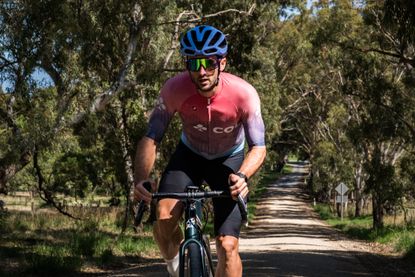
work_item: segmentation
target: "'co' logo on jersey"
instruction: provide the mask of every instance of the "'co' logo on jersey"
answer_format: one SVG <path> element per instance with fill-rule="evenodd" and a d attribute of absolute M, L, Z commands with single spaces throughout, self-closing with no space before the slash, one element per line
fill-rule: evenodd
<path fill-rule="evenodd" d="M 221 127 L 214 127 L 213 130 L 214 133 L 219 133 L 217 134 L 226 133 L 230 133 L 234 130 L 235 126 L 231 126 L 223 128 Z"/>
<path fill-rule="evenodd" d="M 230 133 L 235 130 L 235 126 L 229 126 L 227 127 L 213 127 L 212 131 L 215 133 L 219 134 L 226 133 Z M 208 129 L 204 125 L 200 124 L 194 126 L 192 127 L 200 132 L 206 132 Z"/>

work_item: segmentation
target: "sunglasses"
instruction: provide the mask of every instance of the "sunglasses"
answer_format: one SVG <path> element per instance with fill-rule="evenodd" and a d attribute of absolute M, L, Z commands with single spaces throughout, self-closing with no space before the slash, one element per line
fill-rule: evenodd
<path fill-rule="evenodd" d="M 195 59 L 188 59 L 186 62 L 187 69 L 190 71 L 196 72 L 199 71 L 201 66 L 203 66 L 206 71 L 211 71 L 215 70 L 218 66 L 219 64 L 219 60 L 213 59 L 201 58 L 197 58 Z"/>

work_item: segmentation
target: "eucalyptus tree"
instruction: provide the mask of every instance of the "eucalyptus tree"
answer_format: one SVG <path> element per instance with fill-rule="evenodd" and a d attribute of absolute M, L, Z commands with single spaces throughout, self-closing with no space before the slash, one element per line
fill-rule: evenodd
<path fill-rule="evenodd" d="M 102 172 L 110 172 L 111 178 L 120 184 L 124 184 L 124 196 L 129 194 L 128 178 L 131 174 L 131 159 L 127 151 L 130 142 L 126 124 L 126 104 L 113 105 L 122 101 L 121 92 L 136 85 L 137 76 L 148 74 L 158 68 L 141 66 L 135 68 L 135 73 L 131 70 L 133 64 L 140 64 L 138 58 L 146 58 L 148 46 L 137 51 L 138 42 L 145 46 L 154 30 L 153 24 L 165 7 L 152 5 L 146 0 L 139 3 L 132 1 L 90 1 L 86 2 L 72 1 L 8 1 L 1 6 L 2 42 L 2 78 L 10 84 L 9 92 L 2 95 L 5 100 L 1 108 L 8 136 L 8 141 L 1 157 L 0 175 L 2 192 L 7 191 L 10 178 L 32 161 L 39 193 L 46 201 L 58 207 L 54 198 L 54 193 L 72 191 L 78 195 L 84 194 L 90 182 L 92 189 L 105 183 Z M 52 79 L 53 87 L 47 90 L 39 87 L 33 77 L 33 72 L 40 69 Z M 147 88 L 144 81 L 140 89 L 142 93 L 154 91 L 154 83 Z M 73 129 L 81 135 L 79 140 L 70 139 Z M 118 140 L 108 141 L 108 132 L 118 136 Z M 109 144 L 112 151 L 102 152 L 102 147 Z M 46 99 L 44 91 L 49 91 L 48 101 L 41 102 Z M 58 145 L 72 141 L 66 148 Z M 111 128 L 98 128 L 105 124 L 110 124 Z M 86 128 L 90 128 L 88 133 L 81 130 Z M 86 138 L 92 139 L 89 143 L 85 143 Z M 107 106 L 110 112 L 106 115 Z"/>
<path fill-rule="evenodd" d="M 383 216 L 386 208 L 396 206 L 405 195 L 404 185 L 399 174 L 399 165 L 402 157 L 414 151 L 414 109 L 413 80 L 414 33 L 412 9 L 413 4 L 409 1 L 380 1 L 371 3 L 365 7 L 364 16 L 366 27 L 372 31 L 367 33 L 366 41 L 352 45 L 353 52 L 350 57 L 352 66 L 346 75 L 348 80 L 345 86 L 345 92 L 352 97 L 354 101 L 359 103 L 355 111 L 360 118 L 358 123 L 351 128 L 351 138 L 362 146 L 366 154 L 365 168 L 368 174 L 367 187 L 372 195 L 374 228 L 379 228 L 383 226 Z"/>
<path fill-rule="evenodd" d="M 245 1 L 223 2 L 199 1 L 158 1 L 157 5 L 148 0 L 136 1 L 17 1 L 9 0 L 0 5 L 1 27 L 1 80 L 9 84 L 9 91 L 1 93 L 0 111 L 2 139 L 0 162 L 0 191 L 5 192 L 20 182 L 36 184 L 40 195 L 47 201 L 58 207 L 55 197 L 56 191 L 78 197 L 93 191 L 109 192 L 113 197 L 124 196 L 128 204 L 135 142 L 145 133 L 145 123 L 162 84 L 169 76 L 182 69 L 182 61 L 177 52 L 179 34 L 191 25 L 205 23 L 216 25 L 227 33 L 232 46 L 229 56 L 230 70 L 246 76 L 253 76 L 251 80 L 260 85 L 262 76 L 250 75 L 252 59 L 250 55 L 264 33 L 263 28 L 267 27 L 261 16 L 268 11 L 267 21 L 273 21 L 283 6 L 277 1 L 259 1 L 253 4 Z M 163 141 L 155 173 L 160 172 L 177 139 L 178 122 L 173 122 Z M 32 74 L 36 71 L 42 71 L 53 80 L 49 86 L 40 86 Z M 262 95 L 274 90 L 264 84 L 259 90 Z M 260 37 L 255 28 L 261 28 Z"/>

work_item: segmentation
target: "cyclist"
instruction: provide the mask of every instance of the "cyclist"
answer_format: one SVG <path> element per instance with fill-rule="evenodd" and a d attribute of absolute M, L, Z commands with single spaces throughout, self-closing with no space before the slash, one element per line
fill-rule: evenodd
<path fill-rule="evenodd" d="M 173 115 L 178 112 L 182 122 L 181 139 L 164 172 L 160 181 L 158 191 L 163 192 L 184 192 L 187 185 L 199 185 L 205 180 L 213 190 L 230 190 L 233 199 L 227 198 L 217 198 L 213 200 L 214 212 L 214 227 L 218 260 L 216 276 L 242 276 L 242 263 L 238 252 L 241 223 L 241 215 L 236 200 L 240 193 L 246 200 L 249 190 L 246 182 L 259 168 L 265 159 L 266 151 L 264 139 L 264 126 L 260 110 L 260 101 L 257 93 L 253 86 L 237 76 L 224 72 L 228 47 L 225 35 L 219 30 L 209 25 L 201 25 L 190 29 L 180 39 L 180 52 L 184 58 L 187 71 L 181 73 L 168 80 L 161 89 L 160 96 L 149 120 L 148 133 L 138 142 L 135 163 L 135 199 L 150 202 L 151 194 L 144 189 L 143 184 L 148 179 L 156 158 L 156 149 Z M 179 225 L 183 206 L 177 199 L 163 199 L 157 203 L 157 219 L 153 230 L 155 239 L 166 262 L 170 275 L 177 276 L 179 264 L 179 246 L 183 238 Z M 245 138 L 249 148 L 244 157 Z M 157 187 L 153 181 L 153 191 Z"/>

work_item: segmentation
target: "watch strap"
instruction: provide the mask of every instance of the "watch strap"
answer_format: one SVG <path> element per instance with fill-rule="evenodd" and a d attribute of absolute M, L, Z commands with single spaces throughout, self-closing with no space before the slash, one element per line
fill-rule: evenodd
<path fill-rule="evenodd" d="M 247 181 L 248 183 L 248 177 L 246 175 L 241 172 L 238 172 L 234 174 L 240 177 L 240 178 L 244 178 L 246 183 Z"/>

